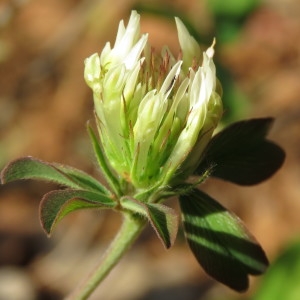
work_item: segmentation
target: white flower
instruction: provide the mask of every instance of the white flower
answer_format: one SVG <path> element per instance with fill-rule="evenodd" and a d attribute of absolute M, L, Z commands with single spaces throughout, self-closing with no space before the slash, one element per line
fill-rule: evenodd
<path fill-rule="evenodd" d="M 139 15 L 133 10 L 128 24 L 126 28 L 121 20 L 115 44 L 112 49 L 108 42 L 100 55 L 94 54 L 85 60 L 85 80 L 92 89 L 94 93 L 95 108 L 101 142 L 108 161 L 117 174 L 128 182 L 136 189 L 146 189 L 158 184 L 166 186 L 175 181 L 184 179 L 190 175 L 200 162 L 203 151 L 220 119 L 222 112 L 222 104 L 220 96 L 216 91 L 216 81 L 215 66 L 213 62 L 213 45 L 205 52 L 201 54 L 199 46 L 180 20 L 176 17 L 176 22 L 182 54 L 182 60 L 176 60 L 166 47 L 159 56 L 147 44 L 148 34 L 140 34 Z"/>

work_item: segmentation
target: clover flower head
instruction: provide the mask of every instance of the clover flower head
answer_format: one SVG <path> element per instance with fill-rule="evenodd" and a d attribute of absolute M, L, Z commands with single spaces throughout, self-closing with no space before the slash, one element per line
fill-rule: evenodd
<path fill-rule="evenodd" d="M 200 161 L 205 147 L 210 139 L 222 113 L 222 104 L 220 95 L 216 92 L 216 73 L 213 58 L 214 51 L 212 46 L 202 53 L 196 41 L 189 33 L 180 19 L 175 18 L 181 50 L 180 58 L 176 59 L 166 46 L 159 55 L 147 43 L 148 35 L 140 33 L 140 16 L 133 10 L 126 28 L 120 21 L 117 37 L 113 49 L 108 42 L 100 55 L 96 53 L 85 60 L 85 79 L 87 83 L 93 90 L 96 115 L 101 143 L 106 157 L 112 168 L 120 178 L 124 179 L 138 189 L 148 188 L 159 182 L 161 186 L 166 186 L 176 181 L 184 179 L 190 175 Z"/>

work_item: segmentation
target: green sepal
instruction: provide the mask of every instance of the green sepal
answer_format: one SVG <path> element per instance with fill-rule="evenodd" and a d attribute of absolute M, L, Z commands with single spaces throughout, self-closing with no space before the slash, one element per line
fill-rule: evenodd
<path fill-rule="evenodd" d="M 268 265 L 268 260 L 263 250 L 252 235 L 246 228 L 242 222 L 236 215 L 229 211 L 209 196 L 199 190 L 195 189 L 187 195 L 180 196 L 180 204 L 183 217 L 184 230 L 188 242 L 191 249 L 199 263 L 210 276 L 233 289 L 241 292 L 246 290 L 249 284 L 248 275 L 258 275 L 263 273 L 266 269 Z"/>
<path fill-rule="evenodd" d="M 43 228 L 49 237 L 50 236 L 54 228 L 59 221 L 64 217 L 71 212 L 81 209 L 92 208 L 112 208 L 116 206 L 116 202 L 110 198 L 102 194 L 84 190 L 67 189 L 65 190 L 55 190 L 45 194 L 40 204 L 40 220 Z"/>
<path fill-rule="evenodd" d="M 161 204 L 153 203 L 147 203 L 141 202 L 133 198 L 129 197 L 122 197 L 120 202 L 123 208 L 128 210 L 136 214 L 142 215 L 143 217 L 147 218 L 154 230 L 166 249 L 170 248 L 174 243 L 177 235 L 178 227 L 178 217 L 175 211 L 171 208 Z"/>
<path fill-rule="evenodd" d="M 119 182 L 112 172 L 108 165 L 101 147 L 94 131 L 88 121 L 87 126 L 87 128 L 92 144 L 95 155 L 100 168 L 107 182 L 114 191 L 116 194 L 120 196 L 122 194 L 121 191 Z"/>
<path fill-rule="evenodd" d="M 1 180 L 2 184 L 17 180 L 25 179 L 29 179 L 42 180 L 55 183 L 64 186 L 71 188 L 88 190 L 102 193 L 109 194 L 109 191 L 99 182 L 94 178 L 82 171 L 68 166 L 55 163 L 50 163 L 42 161 L 29 156 L 21 158 L 15 160 L 6 165 L 6 167 L 2 170 L 1 175 Z"/>
<path fill-rule="evenodd" d="M 265 138 L 273 122 L 273 118 L 262 118 L 260 119 L 252 119 L 234 123 L 223 130 L 212 138 L 207 147 L 205 153 L 204 158 L 195 172 L 198 175 L 204 174 L 207 169 L 211 169 L 210 175 L 242 185 L 251 185 L 259 183 L 271 177 L 283 164 L 285 157 L 284 151 L 274 143 Z"/>

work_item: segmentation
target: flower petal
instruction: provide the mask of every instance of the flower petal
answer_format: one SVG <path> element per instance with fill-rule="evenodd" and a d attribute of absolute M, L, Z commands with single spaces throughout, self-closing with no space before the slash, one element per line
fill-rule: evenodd
<path fill-rule="evenodd" d="M 197 42 L 189 33 L 187 29 L 183 23 L 179 18 L 175 17 L 176 27 L 177 25 L 178 37 L 179 41 L 181 49 L 182 49 L 183 57 L 183 69 L 188 72 L 189 67 L 193 64 L 193 60 L 198 61 L 201 57 L 201 53 L 200 48 Z"/>

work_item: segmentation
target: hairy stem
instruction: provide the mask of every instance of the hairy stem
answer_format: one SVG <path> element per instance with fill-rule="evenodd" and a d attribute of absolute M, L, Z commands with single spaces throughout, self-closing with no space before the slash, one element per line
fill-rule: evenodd
<path fill-rule="evenodd" d="M 119 261 L 128 249 L 132 244 L 139 234 L 144 227 L 146 222 L 145 219 L 137 218 L 129 214 L 125 214 L 122 225 L 119 231 L 107 250 L 104 254 L 100 262 L 97 266 L 88 276 L 65 300 L 84 300 L 88 298 L 102 281 Z"/>

